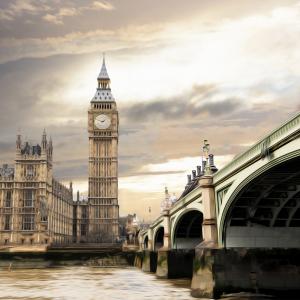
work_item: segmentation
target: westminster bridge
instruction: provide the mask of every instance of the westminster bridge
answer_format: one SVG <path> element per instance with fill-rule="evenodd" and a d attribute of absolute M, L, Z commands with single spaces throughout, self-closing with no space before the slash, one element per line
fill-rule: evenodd
<path fill-rule="evenodd" d="M 206 163 L 193 172 L 181 197 L 171 206 L 164 209 L 162 213 L 147 229 L 140 232 L 139 240 L 142 253 L 142 270 L 156 272 L 158 277 L 168 278 L 188 275 L 192 277 L 192 295 L 199 297 L 218 297 L 222 291 L 251 290 L 249 291 L 283 292 L 300 290 L 300 138 L 300 114 L 297 115 L 272 132 L 243 153 L 237 156 L 223 168 L 216 172 L 212 155 L 208 155 Z"/>

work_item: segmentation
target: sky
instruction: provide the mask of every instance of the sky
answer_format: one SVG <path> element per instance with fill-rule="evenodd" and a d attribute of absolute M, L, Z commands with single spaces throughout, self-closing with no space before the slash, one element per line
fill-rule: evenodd
<path fill-rule="evenodd" d="M 300 107 L 300 0 L 187 0 L 115 0 L 111 1 L 67 0 L 0 0 L 0 163 L 13 163 L 16 132 L 20 131 L 24 139 L 34 142 L 40 142 L 43 129 L 52 137 L 54 144 L 54 173 L 56 178 L 66 183 L 72 181 L 83 197 L 87 193 L 88 158 L 87 111 L 97 85 L 96 79 L 101 67 L 102 55 L 105 51 L 107 68 L 111 79 L 112 92 L 116 100 L 120 116 L 119 161 L 119 194 L 120 214 L 137 213 L 140 219 L 147 221 L 159 215 L 160 203 L 164 197 L 164 186 L 168 187 L 170 192 L 180 196 L 186 183 L 186 175 L 201 164 L 202 146 L 204 138 L 208 140 L 218 168 L 222 167 L 236 155 L 246 150 L 254 143 L 297 113 Z"/>

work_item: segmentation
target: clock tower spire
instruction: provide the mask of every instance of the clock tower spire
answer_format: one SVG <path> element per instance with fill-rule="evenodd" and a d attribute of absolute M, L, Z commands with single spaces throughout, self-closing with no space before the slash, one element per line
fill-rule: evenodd
<path fill-rule="evenodd" d="M 93 101 L 97 102 L 98 101 L 115 101 L 115 100 L 111 92 L 110 83 L 110 79 L 107 70 L 105 62 L 105 57 L 103 56 L 102 66 L 99 74 L 97 78 L 98 86 L 95 94 L 92 100 Z"/>
<path fill-rule="evenodd" d="M 87 240 L 90 242 L 114 242 L 119 235 L 119 226 L 118 221 L 119 217 L 118 194 L 118 114 L 115 100 L 111 92 L 110 81 L 107 70 L 104 56 L 102 66 L 97 79 L 98 85 L 95 94 L 90 103 L 90 107 L 88 111 L 89 154 L 89 186 L 88 191 L 89 213 L 89 227 Z"/>
<path fill-rule="evenodd" d="M 110 80 L 109 76 L 107 72 L 105 61 L 105 57 L 103 54 L 103 58 L 101 70 L 99 74 L 97 79 L 98 83 L 98 88 L 105 89 L 109 89 L 110 91 Z"/>

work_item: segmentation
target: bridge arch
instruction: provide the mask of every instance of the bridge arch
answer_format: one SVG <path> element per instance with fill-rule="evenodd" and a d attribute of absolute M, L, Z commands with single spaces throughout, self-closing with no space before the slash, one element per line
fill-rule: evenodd
<path fill-rule="evenodd" d="M 155 232 L 154 235 L 154 250 L 158 250 L 159 248 L 163 247 L 164 243 L 164 228 L 163 226 L 159 226 Z"/>
<path fill-rule="evenodd" d="M 143 249 L 148 249 L 148 245 L 149 239 L 148 235 L 146 235 L 143 240 Z"/>
<path fill-rule="evenodd" d="M 196 209 L 189 209 L 182 212 L 176 219 L 172 228 L 172 235 L 171 233 L 172 241 L 172 248 L 177 249 L 193 249 L 197 245 L 202 242 L 203 238 L 202 237 L 202 230 L 203 216 L 202 212 Z"/>
<path fill-rule="evenodd" d="M 272 159 L 265 159 L 265 163 L 247 176 L 240 176 L 229 189 L 224 200 L 224 206 L 219 219 L 219 241 L 226 247 L 281 247 L 285 248 L 294 247 L 300 247 L 300 149 Z"/>

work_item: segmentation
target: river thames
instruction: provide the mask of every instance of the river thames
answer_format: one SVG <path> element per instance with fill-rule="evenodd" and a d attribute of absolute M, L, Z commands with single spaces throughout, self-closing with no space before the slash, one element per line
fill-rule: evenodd
<path fill-rule="evenodd" d="M 151 299 L 157 299 L 161 300 L 174 299 L 182 300 L 189 299 L 195 299 L 190 296 L 190 282 L 187 280 L 160 280 L 156 279 L 155 275 L 142 272 L 138 269 L 132 268 L 103 268 L 83 266 L 75 267 L 50 268 L 42 269 L 14 269 L 10 271 L 4 269 L 0 270 L 0 299 L 6 300 L 13 299 L 18 299 L 27 300 L 31 299 L 48 300 L 94 300 L 99 299 L 103 300 L 126 299 L 134 300 Z"/>

